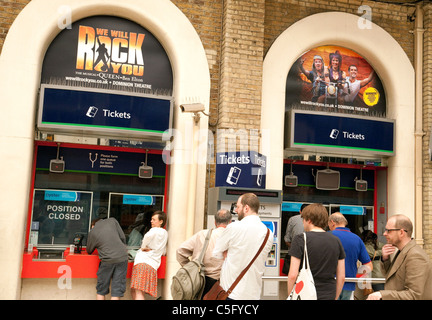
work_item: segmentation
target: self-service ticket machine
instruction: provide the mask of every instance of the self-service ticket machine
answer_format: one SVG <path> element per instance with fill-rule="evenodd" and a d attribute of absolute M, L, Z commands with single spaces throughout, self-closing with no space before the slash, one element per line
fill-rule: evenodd
<path fill-rule="evenodd" d="M 260 203 L 260 208 L 258 213 L 262 221 L 274 234 L 273 245 L 268 255 L 265 266 L 264 276 L 279 276 L 280 262 L 280 242 L 282 237 L 280 228 L 281 220 L 281 214 L 282 194 L 282 190 L 271 190 L 244 188 L 222 187 L 209 188 L 208 199 L 208 206 L 207 227 L 214 227 L 214 216 L 218 210 L 223 209 L 231 210 L 233 204 L 237 202 L 239 196 L 245 193 L 253 193 L 258 196 Z M 279 297 L 279 281 L 267 280 L 263 282 L 262 299 L 269 299 L 277 300 Z M 234 214 L 233 218 L 234 224 L 238 217 Z"/>

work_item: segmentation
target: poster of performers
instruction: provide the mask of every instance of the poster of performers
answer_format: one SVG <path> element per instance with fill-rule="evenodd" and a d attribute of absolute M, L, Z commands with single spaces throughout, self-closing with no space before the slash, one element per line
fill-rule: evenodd
<path fill-rule="evenodd" d="M 41 83 L 55 85 L 90 88 L 96 88 L 114 91 L 124 91 L 168 96 L 172 95 L 173 77 L 170 60 L 162 45 L 154 35 L 146 29 L 132 21 L 118 17 L 108 16 L 92 16 L 75 22 L 68 28 L 61 31 L 52 42 L 47 51 L 44 59 L 41 77 Z"/>
<path fill-rule="evenodd" d="M 310 50 L 301 55 L 291 68 L 288 74 L 286 84 L 286 102 L 285 107 L 287 112 L 293 108 L 297 109 L 354 114 L 381 117 L 386 117 L 386 101 L 384 89 L 378 75 L 366 59 L 350 49 L 338 46 L 321 46 Z"/>

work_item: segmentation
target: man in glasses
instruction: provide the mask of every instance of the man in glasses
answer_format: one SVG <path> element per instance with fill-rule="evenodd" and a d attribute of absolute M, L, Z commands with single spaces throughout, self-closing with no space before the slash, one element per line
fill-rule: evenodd
<path fill-rule="evenodd" d="M 432 264 L 427 254 L 411 237 L 413 230 L 413 225 L 409 218 L 403 215 L 393 215 L 387 222 L 384 234 L 387 240 L 387 244 L 383 246 L 382 253 L 382 262 L 381 266 L 386 278 L 385 289 L 373 293 L 368 296 L 368 300 L 432 300 Z M 391 259 L 390 255 L 396 252 L 395 258 Z"/>

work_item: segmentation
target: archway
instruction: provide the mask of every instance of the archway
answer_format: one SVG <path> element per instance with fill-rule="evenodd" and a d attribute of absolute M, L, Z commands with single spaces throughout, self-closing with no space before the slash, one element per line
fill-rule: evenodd
<path fill-rule="evenodd" d="M 22 253 L 24 241 L 24 226 L 28 210 L 29 186 L 31 182 L 31 174 L 36 108 L 42 61 L 47 47 L 64 26 L 65 10 L 70 12 L 71 22 L 93 15 L 111 15 L 126 18 L 144 26 L 157 37 L 164 47 L 171 61 L 174 77 L 174 120 L 173 127 L 182 135 L 183 143 L 175 145 L 172 154 L 175 160 L 171 164 L 169 202 L 168 210 L 174 213 L 170 218 L 170 224 L 176 226 L 177 231 L 171 235 L 168 250 L 167 269 L 166 279 L 170 279 L 178 266 L 175 256 L 175 250 L 186 237 L 186 230 L 193 229 L 194 220 L 201 218 L 192 216 L 186 219 L 183 212 L 203 212 L 205 195 L 205 164 L 191 164 L 186 161 L 194 151 L 192 137 L 186 134 L 187 129 L 194 126 L 193 115 L 179 112 L 179 104 L 192 101 L 203 103 L 207 111 L 209 106 L 210 78 L 205 52 L 199 37 L 190 22 L 178 8 L 169 0 L 150 2 L 135 0 L 128 0 L 117 2 L 98 0 L 67 0 L 57 1 L 55 6 L 43 0 L 32 0 L 20 13 L 11 27 L 4 44 L 0 61 L 0 69 L 9 76 L 0 78 L 1 101 L 3 117 L 0 128 L 1 146 L 0 150 L 2 162 L 0 171 L 3 181 L 14 181 L 13 184 L 1 184 L 1 193 L 0 216 L 3 232 L 0 239 L 3 257 L 1 264 L 2 272 L 0 297 L 4 299 L 14 299 L 19 297 Z M 203 116 L 198 125 L 199 129 L 207 129 L 207 119 Z"/>
<path fill-rule="evenodd" d="M 262 153 L 267 155 L 268 159 L 267 178 L 267 188 L 276 189 L 282 189 L 284 138 L 284 127 L 285 91 L 286 77 L 290 68 L 301 54 L 309 49 L 323 45 L 339 45 L 353 50 L 365 57 L 378 73 L 384 84 L 387 99 L 387 117 L 396 120 L 395 156 L 388 159 L 388 214 L 402 213 L 407 214 L 414 222 L 414 210 L 415 204 L 414 189 L 414 120 L 415 88 L 414 69 L 406 54 L 398 43 L 383 29 L 372 22 L 370 29 L 359 29 L 358 24 L 360 17 L 350 14 L 338 12 L 329 12 L 312 15 L 297 22 L 283 32 L 275 41 L 265 57 L 263 71 L 263 88 L 261 122 L 261 128 L 263 135 L 268 137 L 271 142 L 263 146 Z"/>

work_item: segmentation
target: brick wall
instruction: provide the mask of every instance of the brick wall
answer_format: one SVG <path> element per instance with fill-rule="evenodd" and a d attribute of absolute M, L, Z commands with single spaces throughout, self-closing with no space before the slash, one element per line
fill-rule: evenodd
<path fill-rule="evenodd" d="M 369 6 L 371 9 L 371 21 L 380 26 L 394 37 L 396 41 L 400 44 L 407 54 L 411 61 L 413 61 L 413 36 L 409 31 L 413 29 L 414 23 L 407 18 L 413 14 L 415 7 L 409 6 L 392 5 L 378 2 L 369 1 L 347 0 L 332 1 L 312 0 L 305 1 L 289 0 L 266 0 L 265 23 L 265 52 L 267 52 L 273 42 L 284 30 L 297 21 L 314 14 L 333 11 L 342 12 L 363 16 L 364 11 L 358 12 L 360 6 Z M 316 26 L 318 33 L 320 26 Z"/>
<path fill-rule="evenodd" d="M 29 2 L 31 0 L 0 0 L 0 53 L 1 53 L 4 41 L 6 36 L 9 29 L 16 17 L 21 11 Z"/>

